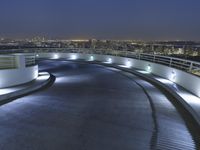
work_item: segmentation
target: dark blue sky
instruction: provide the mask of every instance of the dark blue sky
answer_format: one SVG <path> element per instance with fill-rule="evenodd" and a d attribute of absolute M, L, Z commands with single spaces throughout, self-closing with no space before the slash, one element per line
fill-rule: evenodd
<path fill-rule="evenodd" d="M 15 37 L 29 37 L 38 35 L 42 36 L 42 35 L 53 38 L 65 38 L 69 39 L 76 38 L 87 38 L 110 39 L 131 39 L 154 40 L 196 40 L 200 40 L 200 0 L 0 0 L 0 36 Z"/>

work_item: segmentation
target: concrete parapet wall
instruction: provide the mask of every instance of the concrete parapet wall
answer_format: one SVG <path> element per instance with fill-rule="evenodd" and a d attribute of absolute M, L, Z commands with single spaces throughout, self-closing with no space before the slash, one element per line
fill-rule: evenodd
<path fill-rule="evenodd" d="M 47 76 L 46 79 L 43 79 L 45 80 L 38 83 L 33 83 L 28 86 L 24 88 L 18 89 L 20 90 L 16 89 L 15 91 L 7 93 L 8 94 L 3 94 L 1 95 L 0 93 L 0 103 L 4 102 L 8 102 L 10 99 L 14 99 L 14 98 L 22 96 L 35 91 L 40 89 L 48 85 L 52 81 L 54 77 L 48 73 L 45 74 L 48 74 L 48 78 Z"/>
<path fill-rule="evenodd" d="M 147 71 L 159 76 L 170 80 L 180 85 L 186 89 L 199 97 L 200 97 L 200 77 L 198 77 L 192 74 L 173 68 L 163 65 L 141 60 L 130 58 L 114 56 L 105 55 L 89 54 L 69 53 L 42 53 L 38 55 L 38 58 L 48 58 L 57 59 L 62 58 L 71 60 L 82 59 L 86 60 L 87 61 L 92 59 L 95 61 L 108 62 L 111 60 L 110 64 L 111 63 L 122 65 L 127 65 L 127 61 L 132 67 Z"/>

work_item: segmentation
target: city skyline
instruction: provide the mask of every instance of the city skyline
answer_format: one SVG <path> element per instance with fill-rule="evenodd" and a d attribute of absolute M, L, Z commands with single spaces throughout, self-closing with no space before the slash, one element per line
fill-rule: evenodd
<path fill-rule="evenodd" d="M 191 1 L 185 0 L 163 1 L 155 0 L 151 1 L 145 0 L 134 0 L 136 1 L 126 0 L 122 1 L 118 0 L 103 0 L 99 1 L 95 0 L 87 0 L 83 1 L 79 0 L 67 0 L 69 1 L 61 0 L 34 0 L 36 1 L 28 0 L 13 1 L 7 0 L 2 0 L 0 7 L 0 17 L 1 21 L 0 28 L 0 37 L 17 38 L 29 38 L 35 36 L 43 36 L 54 39 L 56 38 L 63 39 L 93 39 L 91 38 L 99 39 L 132 40 L 142 40 L 146 41 L 163 40 L 191 40 L 200 41 L 200 21 L 198 17 L 200 13 L 200 1 L 196 0 Z"/>

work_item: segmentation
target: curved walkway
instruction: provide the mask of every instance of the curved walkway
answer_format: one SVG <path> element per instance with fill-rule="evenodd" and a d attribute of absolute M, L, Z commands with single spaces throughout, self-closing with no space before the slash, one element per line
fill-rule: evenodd
<path fill-rule="evenodd" d="M 162 92 L 152 85 L 131 74 L 126 73 L 116 69 L 108 68 L 98 65 L 91 65 L 77 62 L 57 61 L 46 60 L 40 63 L 41 71 L 47 71 L 56 76 L 56 81 L 50 88 L 19 99 L 10 103 L 0 106 L 0 150 L 53 150 L 57 149 L 62 150 L 126 150 L 140 149 L 142 150 L 151 149 L 195 149 L 195 144 L 193 141 L 192 136 L 184 120 L 178 112 L 176 108 L 171 104 L 167 97 L 162 94 Z"/>

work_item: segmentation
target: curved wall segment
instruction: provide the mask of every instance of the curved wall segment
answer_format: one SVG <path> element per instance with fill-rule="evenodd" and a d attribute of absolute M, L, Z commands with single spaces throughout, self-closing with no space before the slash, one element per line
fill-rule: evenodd
<path fill-rule="evenodd" d="M 38 59 L 39 58 L 61 59 L 65 59 L 72 60 L 81 59 L 87 61 L 99 61 L 107 63 L 112 63 L 118 65 L 124 65 L 124 66 L 136 68 L 146 72 L 147 73 L 152 73 L 161 77 L 165 78 L 178 84 L 199 97 L 200 97 L 200 77 L 194 75 L 178 69 L 173 68 L 163 65 L 143 60 L 141 60 L 130 58 L 116 56 L 104 55 L 92 54 L 72 53 L 41 53 L 37 54 Z"/>
<path fill-rule="evenodd" d="M 22 55 L 9 55 L 5 56 L 4 55 L 0 56 L 0 67 L 0 88 L 4 88 L 17 85 L 26 83 L 31 81 L 37 78 L 38 76 L 38 65 L 35 64 L 35 56 L 27 55 L 26 56 Z M 5 58 L 6 56 L 6 60 Z"/>

